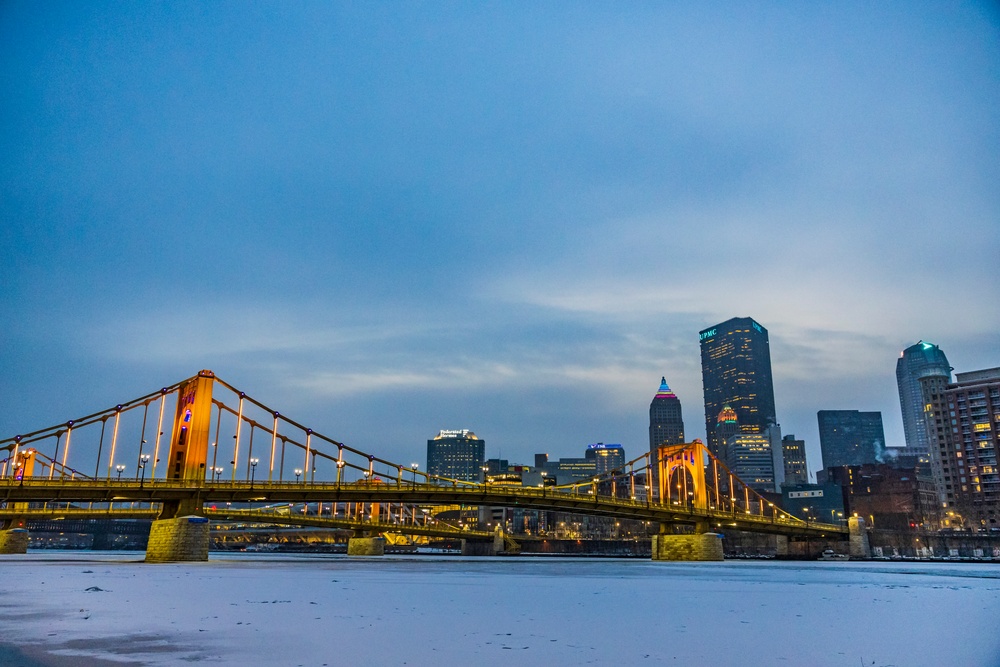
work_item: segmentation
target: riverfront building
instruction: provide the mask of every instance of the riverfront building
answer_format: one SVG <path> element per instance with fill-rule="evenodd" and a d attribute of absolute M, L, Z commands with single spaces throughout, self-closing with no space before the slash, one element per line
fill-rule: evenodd
<path fill-rule="evenodd" d="M 931 446 L 930 450 L 933 475 L 945 526 L 962 526 L 978 530 L 1000 529 L 1000 473 L 996 456 L 1000 448 L 1000 368 L 956 374 L 955 383 L 947 383 L 941 375 L 921 378 L 926 428 Z"/>
<path fill-rule="evenodd" d="M 885 436 L 880 412 L 862 412 L 855 410 L 821 410 L 817 414 L 823 463 L 824 468 L 878 463 L 882 462 L 885 454 Z"/>
<path fill-rule="evenodd" d="M 469 430 L 441 430 L 438 435 L 427 441 L 427 469 L 429 474 L 466 481 L 479 481 L 483 479 L 483 470 L 485 454 L 485 442 Z"/>
<path fill-rule="evenodd" d="M 724 441 L 719 440 L 715 429 L 720 412 L 728 405 L 734 410 L 737 416 L 740 434 L 762 434 L 770 424 L 777 423 L 775 407 L 768 336 L 767 330 L 750 317 L 731 319 L 699 332 L 700 338 L 707 446 L 714 455 L 723 458 Z"/>
<path fill-rule="evenodd" d="M 951 367 L 943 351 L 936 344 L 920 341 L 902 351 L 896 365 L 896 375 L 907 453 L 927 457 L 930 452 L 930 442 L 924 415 L 924 402 L 920 383 L 921 379 L 931 377 L 941 378 L 946 384 L 951 382 Z"/>

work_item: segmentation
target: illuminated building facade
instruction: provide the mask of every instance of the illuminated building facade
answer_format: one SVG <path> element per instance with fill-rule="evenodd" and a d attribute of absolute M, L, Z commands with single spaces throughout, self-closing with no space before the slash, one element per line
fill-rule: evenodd
<path fill-rule="evenodd" d="M 427 441 L 427 469 L 429 474 L 465 481 L 479 481 L 483 479 L 483 469 L 485 454 L 485 442 L 469 430 L 441 430 L 437 436 Z"/>
<path fill-rule="evenodd" d="M 740 434 L 761 434 L 769 425 L 777 422 L 775 408 L 768 335 L 767 329 L 749 317 L 732 319 L 701 331 L 700 338 L 707 446 L 714 455 L 723 458 L 724 441 L 718 439 L 715 430 L 719 413 L 728 405 L 736 412 Z"/>
<path fill-rule="evenodd" d="M 823 463 L 824 468 L 878 463 L 882 462 L 885 454 L 885 439 L 881 413 L 876 411 L 864 412 L 853 410 L 821 410 L 817 414 Z"/>
<path fill-rule="evenodd" d="M 598 443 L 589 445 L 585 453 L 585 459 L 592 459 L 595 463 L 595 470 L 596 474 L 600 475 L 611 472 L 613 470 L 622 470 L 625 463 L 625 455 L 623 446 L 620 444 L 611 444 Z"/>
<path fill-rule="evenodd" d="M 750 487 L 759 492 L 770 492 L 775 490 L 775 484 L 774 463 L 770 437 L 766 434 L 738 434 L 729 438 L 726 444 L 726 457 L 730 471 Z"/>
<path fill-rule="evenodd" d="M 943 351 L 936 344 L 920 341 L 902 351 L 896 365 L 896 376 L 907 452 L 921 456 L 928 456 L 930 452 L 930 444 L 924 414 L 924 404 L 920 380 L 924 378 L 933 377 L 941 378 L 946 383 L 950 383 L 952 369 Z"/>
<path fill-rule="evenodd" d="M 808 484 L 809 479 L 804 441 L 796 439 L 793 433 L 782 437 L 781 444 L 783 455 L 785 484 L 792 485 Z"/>
<path fill-rule="evenodd" d="M 1000 448 L 1000 368 L 956 374 L 954 383 L 947 383 L 941 375 L 921 378 L 924 401 L 924 416 L 929 439 L 933 475 L 943 513 L 943 522 L 947 527 L 964 526 L 979 530 L 1000 528 L 1000 475 L 996 456 Z"/>

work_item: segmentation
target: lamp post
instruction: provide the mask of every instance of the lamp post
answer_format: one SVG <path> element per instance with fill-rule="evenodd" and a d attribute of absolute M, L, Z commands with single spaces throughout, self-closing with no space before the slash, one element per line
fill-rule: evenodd
<path fill-rule="evenodd" d="M 341 485 L 342 478 L 342 474 L 345 463 L 343 460 L 338 460 L 336 464 L 337 466 L 337 480 L 338 490 Z"/>
<path fill-rule="evenodd" d="M 120 483 L 122 474 L 126 468 L 127 467 L 123 464 L 118 464 L 115 468 L 117 472 L 118 478 L 118 480 Z"/>
<path fill-rule="evenodd" d="M 295 469 L 294 472 L 296 478 L 296 482 L 299 482 L 299 480 L 303 472 L 302 469 Z"/>
<path fill-rule="evenodd" d="M 217 467 L 213 468 L 213 473 L 215 477 L 215 482 L 219 482 L 221 478 L 221 474 L 225 471 L 222 467 Z"/>
<path fill-rule="evenodd" d="M 143 488 L 144 484 L 144 479 L 146 463 L 150 460 L 150 454 L 141 454 L 139 462 L 139 466 L 141 475 L 140 478 L 140 488 Z"/>
<path fill-rule="evenodd" d="M 259 458 L 250 458 L 251 472 L 251 484 L 250 488 L 252 489 L 254 484 L 255 478 L 255 469 L 259 462 Z"/>
<path fill-rule="evenodd" d="M 136 472 L 137 477 L 140 476 L 140 470 L 143 466 L 142 464 L 143 450 L 144 446 L 148 441 L 144 439 L 141 439 L 139 449 L 139 460 L 137 463 L 137 474 Z M 147 455 L 147 460 L 149 458 Z"/>
<path fill-rule="evenodd" d="M 416 485 L 416 476 L 418 467 L 418 463 L 415 462 L 411 463 L 412 479 L 412 485 L 414 490 Z"/>

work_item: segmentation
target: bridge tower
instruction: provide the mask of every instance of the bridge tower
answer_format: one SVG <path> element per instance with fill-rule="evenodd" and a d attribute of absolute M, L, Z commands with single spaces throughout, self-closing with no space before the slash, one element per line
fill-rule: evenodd
<path fill-rule="evenodd" d="M 690 443 L 662 446 L 658 448 L 659 488 L 661 503 L 668 506 L 674 504 L 682 506 L 686 509 L 703 510 L 706 518 L 694 522 L 694 533 L 673 534 L 674 525 L 667 523 L 662 523 L 658 534 L 652 537 L 652 560 L 723 560 L 722 536 L 710 531 L 710 525 L 707 519 L 709 496 L 705 469 L 711 455 L 702 442 L 697 439 Z"/>
<path fill-rule="evenodd" d="M 0 521 L 0 554 L 24 554 L 27 550 L 29 539 L 29 534 L 23 517 L 16 516 Z M 12 462 L 15 480 L 22 480 L 26 477 L 33 477 L 36 454 L 36 450 L 28 448 L 18 451 L 13 457 Z M 27 509 L 29 503 L 19 502 L 12 504 L 12 509 L 17 510 Z"/>
<path fill-rule="evenodd" d="M 211 370 L 202 370 L 194 377 L 182 384 L 179 390 L 172 437 L 166 466 L 168 480 L 182 480 L 201 483 L 205 480 L 208 455 L 212 405 L 212 394 L 215 377 Z M 146 562 L 203 561 L 208 560 L 209 532 L 208 520 L 202 516 L 203 502 L 197 493 L 193 498 L 163 501 L 160 518 L 152 523 L 145 557 Z"/>
<path fill-rule="evenodd" d="M 168 479 L 195 480 L 201 481 L 205 479 L 207 461 L 208 457 L 214 375 L 211 370 L 203 370 L 197 375 L 180 386 L 174 420 L 173 434 L 166 467 Z"/>

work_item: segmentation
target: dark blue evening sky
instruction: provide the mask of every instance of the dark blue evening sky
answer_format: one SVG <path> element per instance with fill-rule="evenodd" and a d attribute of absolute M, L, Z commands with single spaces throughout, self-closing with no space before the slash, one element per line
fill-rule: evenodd
<path fill-rule="evenodd" d="M 470 428 L 487 440 L 487 453 L 529 463 L 534 451 L 576 457 L 590 441 L 622 442 L 631 458 L 647 448 L 648 405 L 664 374 L 683 403 L 688 436 L 704 437 L 698 330 L 734 316 L 752 316 L 770 330 L 778 416 L 784 432 L 805 436 L 818 469 L 817 409 L 882 410 L 889 445 L 904 444 L 893 368 L 900 350 L 922 338 L 939 344 L 958 371 L 1000 366 L 1000 14 L 992 3 L 318 3 L 39 3 L 0 3 L 0 257 L 3 261 L 0 436 L 13 435 L 100 409 L 206 369 L 324 433 L 400 461 L 423 460 L 425 441 L 442 428 Z"/>

